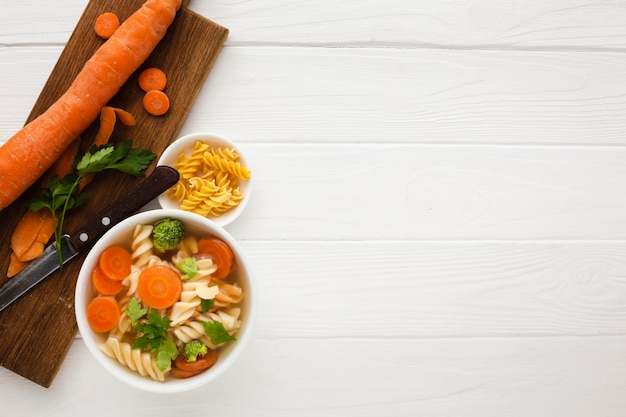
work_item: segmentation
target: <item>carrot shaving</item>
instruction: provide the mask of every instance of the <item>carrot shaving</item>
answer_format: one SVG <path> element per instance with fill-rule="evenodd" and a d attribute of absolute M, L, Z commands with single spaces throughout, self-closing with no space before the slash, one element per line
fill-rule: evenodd
<path fill-rule="evenodd" d="M 118 322 L 121 314 L 119 306 L 115 299 L 113 297 L 105 296 L 98 296 L 89 303 L 86 310 L 88 323 L 95 332 L 106 332 L 114 328 Z"/>
<path fill-rule="evenodd" d="M 178 300 L 182 290 L 182 282 L 178 274 L 172 269 L 164 265 L 157 264 L 144 269 L 139 276 L 137 290 L 143 302 L 151 308 L 162 309 L 170 307 Z"/>
<path fill-rule="evenodd" d="M 96 20 L 94 24 L 94 31 L 100 38 L 105 39 L 109 39 L 120 26 L 120 22 L 118 16 L 110 12 L 106 12 L 99 15 Z"/>
<path fill-rule="evenodd" d="M 134 116 L 132 114 L 125 110 L 120 108 L 115 107 L 113 108 L 116 114 L 119 121 L 126 126 L 135 126 L 136 124 L 136 120 Z"/>
<path fill-rule="evenodd" d="M 167 77 L 165 73 L 160 69 L 155 67 L 150 67 L 145 69 L 139 74 L 138 79 L 138 83 L 140 88 L 145 92 L 156 90 L 163 91 L 167 83 Z"/>
<path fill-rule="evenodd" d="M 160 116 L 165 114 L 169 109 L 170 104 L 168 95 L 163 92 L 159 90 L 151 90 L 146 92 L 144 96 L 142 101 L 143 107 L 148 113 L 154 116 Z"/>
<path fill-rule="evenodd" d="M 115 124 L 117 117 L 114 108 L 106 106 L 102 108 L 100 116 L 100 125 L 94 140 L 94 145 L 100 146 L 108 143 L 114 130 Z"/>
<path fill-rule="evenodd" d="M 113 280 L 109 278 L 102 272 L 101 268 L 96 267 L 92 273 L 92 282 L 95 289 L 100 295 L 115 295 L 119 293 L 122 289 L 123 285 L 122 281 L 118 280 Z"/>
<path fill-rule="evenodd" d="M 127 277 L 131 273 L 132 259 L 130 252 L 124 248 L 119 246 L 111 246 L 104 250 L 100 256 L 98 265 L 104 274 L 110 279 L 120 281 Z"/>

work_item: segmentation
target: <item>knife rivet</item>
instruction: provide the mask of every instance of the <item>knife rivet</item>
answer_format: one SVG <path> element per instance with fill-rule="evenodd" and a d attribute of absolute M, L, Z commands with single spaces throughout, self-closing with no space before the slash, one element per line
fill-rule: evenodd
<path fill-rule="evenodd" d="M 87 241 L 89 237 L 87 233 L 82 233 L 79 235 L 79 239 L 83 242 L 86 242 Z"/>
<path fill-rule="evenodd" d="M 101 221 L 104 226 L 108 226 L 109 225 L 111 221 L 109 217 L 103 217 L 101 220 Z"/>

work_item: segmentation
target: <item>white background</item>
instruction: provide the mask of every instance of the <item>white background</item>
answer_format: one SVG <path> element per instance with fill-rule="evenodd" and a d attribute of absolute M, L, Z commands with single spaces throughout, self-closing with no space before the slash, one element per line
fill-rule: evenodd
<path fill-rule="evenodd" d="M 146 393 L 118 384 L 90 356 L 78 337 L 51 388 L 45 389 L 0 367 L 0 415 L 84 416 L 96 409 L 117 416 L 176 416 L 207 415 L 271 417 L 330 416 L 498 416 L 624 416 L 626 412 L 626 10 L 626 1 L 552 0 L 321 0 L 304 2 L 288 0 L 191 0 L 188 7 L 230 29 L 230 35 L 180 134 L 210 130 L 239 142 L 249 159 L 256 185 L 245 213 L 229 229 L 248 253 L 260 288 L 258 318 L 252 341 L 236 366 L 216 382 L 198 391 L 167 396 Z M 0 0 L 0 138 L 7 138 L 21 127 L 88 1 L 60 0 L 53 2 Z"/>

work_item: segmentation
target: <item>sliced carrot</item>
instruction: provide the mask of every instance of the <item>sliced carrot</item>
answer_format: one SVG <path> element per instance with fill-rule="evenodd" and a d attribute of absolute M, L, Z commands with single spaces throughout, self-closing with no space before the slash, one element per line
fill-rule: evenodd
<path fill-rule="evenodd" d="M 222 240 L 214 238 L 203 238 L 198 241 L 198 255 L 207 255 L 212 258 L 213 261 L 217 268 L 213 275 L 217 278 L 224 278 L 230 274 L 233 266 L 234 255 L 232 249 Z"/>
<path fill-rule="evenodd" d="M 94 144 L 98 146 L 104 145 L 109 142 L 111 136 L 114 130 L 115 124 L 117 117 L 114 108 L 109 106 L 106 106 L 102 108 L 100 116 L 100 125 L 94 140 Z"/>
<path fill-rule="evenodd" d="M 119 19 L 116 14 L 110 12 L 106 12 L 99 15 L 96 20 L 94 24 L 94 31 L 99 37 L 103 39 L 107 39 L 111 37 L 115 31 L 119 28 L 120 24 Z"/>
<path fill-rule="evenodd" d="M 156 90 L 163 91 L 167 83 L 167 77 L 165 73 L 160 69 L 155 67 L 150 67 L 145 69 L 139 74 L 138 78 L 138 82 L 139 86 L 144 92 L 148 92 L 152 90 Z"/>
<path fill-rule="evenodd" d="M 132 260 L 131 253 L 126 249 L 120 246 L 112 246 L 105 249 L 100 256 L 98 265 L 103 273 L 110 279 L 120 281 L 127 277 L 131 273 Z"/>
<path fill-rule="evenodd" d="M 50 211 L 46 209 L 35 211 L 27 210 L 16 226 L 11 237 L 11 248 L 18 258 L 23 261 L 34 259 L 27 254 L 28 252 L 32 255 L 31 247 L 36 243 L 41 243 L 41 252 L 43 252 L 43 245 L 48 241 L 52 234 L 54 229 L 54 220 Z"/>
<path fill-rule="evenodd" d="M 89 303 L 86 311 L 88 323 L 95 332 L 106 332 L 114 328 L 118 322 L 121 314 L 119 305 L 113 297 L 105 296 L 98 296 Z"/>
<path fill-rule="evenodd" d="M 24 262 L 28 262 L 33 260 L 37 258 L 43 254 L 45 246 L 42 242 L 35 241 L 28 249 L 19 256 L 19 260 Z"/>
<path fill-rule="evenodd" d="M 115 295 L 119 293 L 123 289 L 123 284 L 121 280 L 113 280 L 109 278 L 102 272 L 101 268 L 96 267 L 92 273 L 92 282 L 95 289 L 99 294 L 104 295 Z"/>
<path fill-rule="evenodd" d="M 215 364 L 218 356 L 216 350 L 209 349 L 206 355 L 199 356 L 195 362 L 187 362 L 186 358 L 183 355 L 179 355 L 173 363 L 171 370 L 171 375 L 175 378 L 181 379 L 193 376 L 205 371 Z"/>
<path fill-rule="evenodd" d="M 29 263 L 30 262 L 24 262 L 19 260 L 13 251 L 10 255 L 10 261 L 7 273 L 7 278 L 10 278 L 16 275 L 24 269 Z"/>
<path fill-rule="evenodd" d="M 164 265 L 157 264 L 144 269 L 139 276 L 137 290 L 143 302 L 152 308 L 159 309 L 167 308 L 173 305 L 179 298 L 182 291 L 182 282 L 178 274 L 172 269 Z"/>
<path fill-rule="evenodd" d="M 120 108 L 115 107 L 113 108 L 116 114 L 119 121 L 123 124 L 127 126 L 135 126 L 136 124 L 136 120 L 134 116 L 129 112 L 125 110 Z"/>
<path fill-rule="evenodd" d="M 150 90 L 144 94 L 142 103 L 145 110 L 150 114 L 156 116 L 160 116 L 165 114 L 169 109 L 170 104 L 169 101 L 169 97 L 163 92 L 159 90 Z"/>

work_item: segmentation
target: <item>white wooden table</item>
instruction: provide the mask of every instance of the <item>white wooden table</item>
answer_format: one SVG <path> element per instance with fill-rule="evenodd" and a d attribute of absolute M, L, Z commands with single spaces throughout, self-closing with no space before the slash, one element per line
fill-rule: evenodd
<path fill-rule="evenodd" d="M 149 394 L 120 385 L 95 363 L 78 337 L 51 388 L 45 389 L 0 367 L 0 415 L 84 416 L 96 409 L 115 416 L 175 416 L 208 415 L 269 417 L 344 416 L 524 416 L 625 416 L 626 401 L 626 1 L 538 0 L 323 0 L 303 2 L 284 0 L 219 1 L 191 0 L 190 8 L 230 29 L 230 35 L 181 133 L 212 130 L 238 141 L 247 153 L 257 182 L 246 212 L 229 230 L 240 241 L 252 261 L 260 289 L 258 318 L 253 338 L 237 366 L 203 390 L 169 396 Z M 87 0 L 17 1 L 0 0 L 0 138 L 7 138 L 22 125 L 83 10 Z"/>

